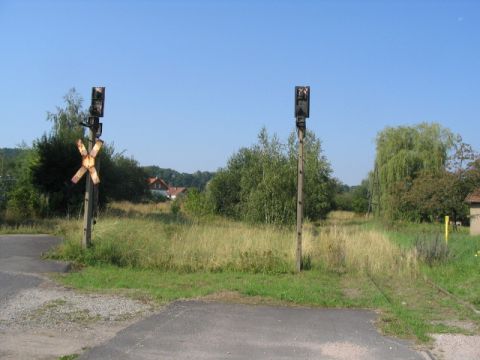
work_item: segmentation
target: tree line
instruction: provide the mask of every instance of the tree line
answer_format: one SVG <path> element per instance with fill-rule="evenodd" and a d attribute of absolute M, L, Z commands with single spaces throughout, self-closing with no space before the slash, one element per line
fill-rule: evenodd
<path fill-rule="evenodd" d="M 448 214 L 453 221 L 469 222 L 469 206 L 464 202 L 468 194 L 480 187 L 480 157 L 471 146 L 463 141 L 462 137 L 436 123 L 423 123 L 409 126 L 388 127 L 378 133 L 376 140 L 376 154 L 373 169 L 359 185 L 351 187 L 332 177 L 330 165 L 322 153 L 320 142 L 312 133 L 308 133 L 306 140 L 306 157 L 305 216 L 311 220 L 322 219 L 330 210 L 343 210 L 366 214 L 370 213 L 381 219 L 421 222 L 433 222 L 442 220 Z M 281 224 L 291 223 L 295 220 L 296 178 L 296 141 L 293 132 L 286 143 L 281 143 L 277 137 L 270 136 L 264 128 L 259 135 L 257 144 L 241 149 L 230 158 L 226 167 L 219 170 L 208 184 L 204 193 L 191 193 L 184 206 L 193 213 L 213 213 L 247 221 Z"/>
<path fill-rule="evenodd" d="M 436 221 L 448 214 L 454 220 L 468 220 L 468 207 L 464 201 L 465 197 L 480 185 L 480 158 L 470 145 L 463 142 L 462 137 L 435 123 L 423 123 L 411 126 L 388 127 L 378 133 L 376 140 L 376 154 L 373 169 L 360 185 L 349 187 L 333 177 L 331 167 L 323 152 L 320 141 L 313 132 L 307 131 L 305 141 L 305 217 L 313 221 L 324 218 L 331 210 L 346 210 L 364 214 L 371 213 L 378 217 L 393 220 L 424 221 Z M 242 148 L 232 155 L 225 166 L 216 172 L 183 173 L 154 166 L 141 167 L 135 159 L 116 151 L 113 144 L 106 144 L 98 156 L 101 181 L 99 188 L 98 204 L 103 207 L 108 201 L 124 200 L 133 201 L 153 201 L 146 180 L 149 176 L 157 176 L 174 186 L 182 186 L 191 188 L 183 203 L 185 211 L 197 215 L 219 215 L 243 221 L 273 224 L 292 224 L 295 220 L 296 205 L 297 137 L 293 131 L 284 142 L 264 128 L 260 131 L 256 144 Z M 51 131 L 36 139 L 31 147 L 24 146 L 18 149 L 0 149 L 0 214 L 19 219 L 43 216 L 70 216 L 79 214 L 83 205 L 85 179 L 73 186 L 70 179 L 80 166 L 81 157 L 75 143 L 78 138 L 87 141 L 84 129 L 80 124 L 86 120 L 88 113 L 83 109 L 81 97 L 73 89 L 64 97 L 65 105 L 46 115 L 52 126 Z"/>
<path fill-rule="evenodd" d="M 293 132 L 284 144 L 275 136 L 270 136 L 265 128 L 259 133 L 258 143 L 249 148 L 243 148 L 231 157 L 226 167 L 215 173 L 209 172 L 183 173 L 155 166 L 141 167 L 136 160 L 115 151 L 113 144 L 105 144 L 98 156 L 101 177 L 98 202 L 100 206 L 115 200 L 141 201 L 152 200 L 146 181 L 149 176 L 159 176 L 172 185 L 192 188 L 185 205 L 190 210 L 196 206 L 198 211 L 217 214 L 243 220 L 276 224 L 291 223 L 295 217 L 296 179 L 296 138 Z M 65 105 L 46 115 L 52 126 L 51 131 L 37 138 L 31 147 L 4 151 L 2 164 L 9 164 L 3 175 L 11 172 L 13 181 L 2 192 L 4 198 L 0 203 L 0 211 L 9 218 L 26 219 L 44 216 L 79 216 L 83 203 L 85 178 L 75 185 L 71 184 L 71 178 L 81 165 L 81 158 L 75 142 L 79 138 L 86 142 L 85 129 L 79 124 L 86 121 L 88 114 L 84 109 L 81 97 L 72 89 L 64 97 Z M 334 189 L 335 183 L 331 176 L 331 167 L 322 152 L 320 141 L 309 131 L 306 136 L 305 157 L 306 176 L 305 181 L 305 215 L 313 220 L 323 218 L 335 205 Z"/>

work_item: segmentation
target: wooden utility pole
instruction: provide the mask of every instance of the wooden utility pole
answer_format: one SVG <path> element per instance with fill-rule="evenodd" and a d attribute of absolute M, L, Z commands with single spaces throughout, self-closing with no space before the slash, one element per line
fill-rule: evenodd
<path fill-rule="evenodd" d="M 301 127 L 298 126 L 298 122 L 297 120 L 298 134 L 298 162 L 297 185 L 297 236 L 296 259 L 296 271 L 300 272 L 302 268 L 302 228 L 303 224 L 304 204 L 304 192 L 303 188 L 304 184 L 304 140 L 305 126 Z M 302 119 L 304 126 L 305 124 L 305 119 Z"/>
<path fill-rule="evenodd" d="M 296 124 L 298 135 L 298 162 L 297 185 L 297 216 L 296 239 L 296 271 L 299 272 L 302 270 L 302 233 L 304 209 L 304 142 L 306 127 L 306 120 L 309 116 L 310 90 L 310 87 L 306 86 L 295 86 L 295 110 Z"/>
<path fill-rule="evenodd" d="M 93 224 L 95 225 L 99 212 L 99 184 L 94 184 L 93 193 L 94 200 L 93 211 Z M 98 175 L 100 172 L 101 158 L 99 157 L 100 158 L 96 159 L 95 165 Z M 98 133 L 97 136 L 98 138 Z"/>
<path fill-rule="evenodd" d="M 86 189 L 84 201 L 84 217 L 83 226 L 82 247 L 85 249 L 91 246 L 92 234 L 93 211 L 97 196 L 98 199 L 98 185 L 94 196 L 94 188 L 100 181 L 95 165 L 95 158 L 103 143 L 102 141 L 96 138 L 101 137 L 102 129 L 102 125 L 99 121 L 99 117 L 103 117 L 104 108 L 105 92 L 105 87 L 92 87 L 92 100 L 89 112 L 88 123 L 79 123 L 89 129 L 88 145 L 87 143 L 88 152 L 85 148 L 81 140 L 78 140 L 77 145 L 83 158 L 82 162 L 82 166 L 72 179 L 72 182 L 77 183 L 86 172 Z"/>
<path fill-rule="evenodd" d="M 85 249 L 91 246 L 91 242 L 92 218 L 94 201 L 93 192 L 94 185 L 91 178 L 90 173 L 87 172 L 86 177 L 86 189 L 84 203 L 84 215 L 83 228 L 82 247 Z M 93 126 L 89 127 L 88 151 L 89 153 L 92 151 L 96 138 L 96 128 Z M 92 123 L 90 122 L 95 118 L 90 118 L 88 123 Z M 98 123 L 98 117 L 97 120 Z"/>

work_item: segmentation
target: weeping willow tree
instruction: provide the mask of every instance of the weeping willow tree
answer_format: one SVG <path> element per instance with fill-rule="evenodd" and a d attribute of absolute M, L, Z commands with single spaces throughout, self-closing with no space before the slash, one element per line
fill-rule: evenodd
<path fill-rule="evenodd" d="M 372 188 L 371 192 L 373 209 L 376 215 L 392 219 L 406 218 L 398 204 L 399 196 L 410 188 L 413 182 L 417 177 L 426 172 L 434 175 L 443 172 L 447 164 L 449 151 L 453 148 L 456 137 L 451 131 L 436 123 L 424 123 L 414 126 L 388 127 L 379 133 L 376 140 L 376 155 L 374 171 L 371 176 Z"/>

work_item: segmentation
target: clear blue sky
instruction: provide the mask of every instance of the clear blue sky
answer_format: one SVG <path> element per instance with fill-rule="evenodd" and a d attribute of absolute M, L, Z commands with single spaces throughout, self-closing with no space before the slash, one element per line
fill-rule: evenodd
<path fill-rule="evenodd" d="M 62 104 L 62 96 L 74 86 L 89 104 L 91 86 L 107 86 L 103 139 L 137 159 L 143 165 L 155 164 L 183 171 L 214 170 L 225 165 L 228 158 L 241 147 L 252 145 L 262 125 L 285 139 L 293 128 L 293 90 L 295 85 L 311 85 L 311 116 L 306 125 L 319 137 L 336 176 L 349 185 L 358 184 L 373 166 L 376 133 L 387 126 L 435 121 L 462 135 L 464 140 L 480 151 L 480 1 L 232 1 L 44 1 L 0 0 L 0 147 L 13 147 L 24 141 L 28 144 L 50 128 L 45 113 Z"/>

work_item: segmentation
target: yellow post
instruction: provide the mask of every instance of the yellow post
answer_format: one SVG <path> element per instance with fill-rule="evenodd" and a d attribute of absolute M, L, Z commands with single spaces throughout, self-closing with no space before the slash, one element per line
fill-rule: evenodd
<path fill-rule="evenodd" d="M 448 245 L 449 229 L 449 216 L 445 216 L 445 240 Z"/>

